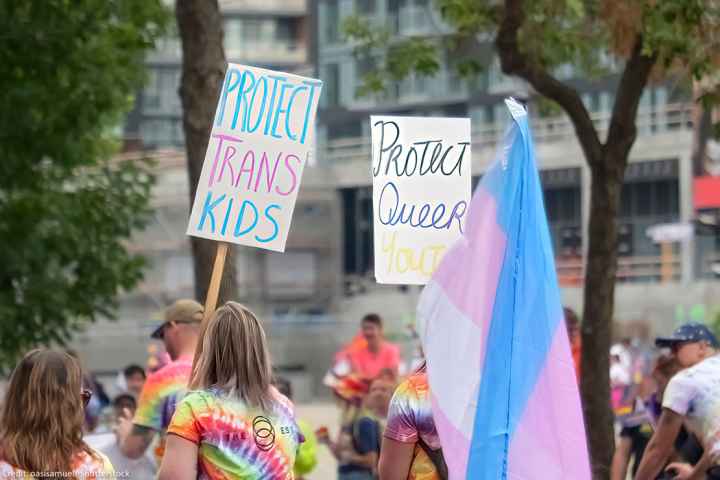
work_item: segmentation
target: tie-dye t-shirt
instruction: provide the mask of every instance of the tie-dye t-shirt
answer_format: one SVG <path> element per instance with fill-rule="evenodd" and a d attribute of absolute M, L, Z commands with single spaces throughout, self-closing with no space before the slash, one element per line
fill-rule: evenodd
<path fill-rule="evenodd" d="M 164 435 L 174 413 L 177 404 L 187 391 L 187 385 L 191 374 L 193 358 L 189 356 L 184 356 L 168 364 L 149 376 L 144 385 L 138 401 L 138 406 L 133 420 L 134 424 L 152 429 L 160 433 L 160 440 L 155 450 L 156 459 L 159 466 L 164 452 L 165 440 Z"/>
<path fill-rule="evenodd" d="M 386 427 L 384 433 L 384 437 L 403 443 L 416 443 L 408 480 L 439 480 L 440 477 L 432 461 L 418 443 L 420 437 L 431 449 L 439 449 L 441 445 L 432 416 L 431 403 L 426 372 L 421 372 L 410 376 L 397 387 L 390 404 Z"/>
<path fill-rule="evenodd" d="M 198 479 L 205 480 L 290 480 L 294 478 L 293 469 L 297 450 L 302 438 L 295 421 L 293 405 L 288 399 L 273 389 L 276 400 L 273 412 L 264 412 L 256 408 L 248 407 L 246 403 L 236 397 L 232 397 L 215 390 L 190 392 L 179 404 L 168 431 L 198 445 Z"/>
<path fill-rule="evenodd" d="M 716 463 L 720 462 L 720 355 L 715 355 L 692 367 L 678 373 L 669 382 L 663 395 L 663 402 L 662 406 L 686 417 L 687 424 L 694 433 L 704 440 L 705 445 Z"/>
<path fill-rule="evenodd" d="M 76 478 L 85 479 L 108 479 L 115 478 L 115 472 L 112 465 L 106 456 L 94 450 L 94 456 L 84 452 L 78 453 L 73 460 L 72 465 L 72 470 Z M 0 458 L 0 479 L 27 479 L 36 478 L 40 475 L 36 472 L 32 475 L 30 473 L 11 465 Z"/>

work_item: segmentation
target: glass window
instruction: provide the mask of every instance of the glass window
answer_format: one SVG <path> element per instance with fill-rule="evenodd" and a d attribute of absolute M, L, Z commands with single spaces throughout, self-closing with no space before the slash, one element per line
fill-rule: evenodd
<path fill-rule="evenodd" d="M 269 296 L 307 296 L 312 295 L 315 291 L 317 275 L 317 264 L 315 252 L 287 251 L 283 253 L 268 252 L 265 257 L 266 261 L 266 278 Z"/>
<path fill-rule="evenodd" d="M 242 40 L 245 46 L 254 45 L 262 42 L 262 36 L 263 24 L 262 20 L 256 19 L 244 19 L 242 26 Z"/>
<path fill-rule="evenodd" d="M 230 18 L 225 21 L 225 27 L 224 44 L 225 48 L 232 56 L 234 52 L 238 52 L 242 50 L 243 41 L 242 34 L 242 19 Z"/>
<path fill-rule="evenodd" d="M 192 257 L 188 255 L 173 255 L 167 259 L 165 266 L 165 290 L 170 293 L 193 288 L 194 277 L 193 270 L 193 264 Z"/>
<path fill-rule="evenodd" d="M 178 90 L 180 81 L 180 69 L 164 69 L 159 71 L 159 82 L 161 101 L 160 108 L 163 112 L 170 113 L 180 112 L 180 102 Z"/>
<path fill-rule="evenodd" d="M 150 109 L 156 109 L 160 107 L 160 97 L 161 91 L 159 75 L 157 69 L 150 69 L 148 73 L 148 81 L 143 93 L 143 107 Z"/>
<path fill-rule="evenodd" d="M 275 36 L 277 41 L 286 44 L 290 44 L 294 43 L 294 24 L 292 19 L 288 18 L 282 18 L 277 20 L 276 31 Z"/>
<path fill-rule="evenodd" d="M 324 34 L 326 42 L 335 42 L 339 40 L 339 21 L 338 0 L 327 0 L 323 2 L 326 14 L 325 17 Z"/>
<path fill-rule="evenodd" d="M 357 13 L 362 15 L 371 16 L 375 15 L 376 9 L 376 4 L 375 0 L 356 0 L 356 7 Z"/>
<path fill-rule="evenodd" d="M 344 223 L 344 274 L 366 275 L 373 267 L 373 232 L 372 209 L 372 193 L 369 187 L 341 189 Z"/>
<path fill-rule="evenodd" d="M 320 78 L 324 81 L 323 89 L 324 91 L 321 97 L 324 101 L 324 106 L 337 106 L 339 103 L 339 64 L 328 64 L 323 67 L 323 72 Z"/>

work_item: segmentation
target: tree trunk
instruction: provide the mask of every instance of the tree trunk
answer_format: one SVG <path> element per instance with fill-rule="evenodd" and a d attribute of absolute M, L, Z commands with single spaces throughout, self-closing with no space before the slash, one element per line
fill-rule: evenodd
<path fill-rule="evenodd" d="M 189 176 L 191 205 L 193 204 L 205 156 L 217 102 L 226 67 L 226 61 L 223 46 L 222 19 L 217 0 L 176 0 L 176 16 L 183 52 L 180 94 L 183 111 L 183 119 Z M 195 276 L 195 288 L 196 298 L 201 301 L 205 300 L 212 272 L 218 242 L 191 237 L 191 241 Z M 235 298 L 237 294 L 233 249 L 229 248 L 219 294 L 219 303 Z"/>
<path fill-rule="evenodd" d="M 614 445 L 613 414 L 609 404 L 610 394 L 609 371 L 609 347 L 611 343 L 615 284 L 617 265 L 617 246 L 618 234 L 616 221 L 626 158 L 613 158 L 611 153 L 605 152 L 603 160 L 592 171 L 592 179 L 588 238 L 589 242 L 586 265 L 584 295 L 584 308 L 581 327 L 582 341 L 581 392 L 594 480 L 609 479 Z M 617 167 L 608 169 L 608 164 Z"/>

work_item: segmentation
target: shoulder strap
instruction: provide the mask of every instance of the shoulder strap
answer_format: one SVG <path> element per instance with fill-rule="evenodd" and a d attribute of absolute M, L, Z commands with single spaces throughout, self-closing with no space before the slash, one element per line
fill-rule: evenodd
<path fill-rule="evenodd" d="M 438 473 L 441 480 L 448 480 L 449 476 L 447 467 L 442 450 L 442 449 L 433 450 L 425 443 L 418 434 L 418 444 L 428 456 L 432 462 L 436 469 Z"/>

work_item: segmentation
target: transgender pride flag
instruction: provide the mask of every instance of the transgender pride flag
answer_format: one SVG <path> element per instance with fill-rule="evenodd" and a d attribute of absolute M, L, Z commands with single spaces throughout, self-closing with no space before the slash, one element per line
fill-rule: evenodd
<path fill-rule="evenodd" d="M 513 120 L 496 160 L 484 176 L 472 199 L 464 235 L 446 255 L 421 296 L 418 308 L 422 341 L 427 360 L 434 420 L 439 433 L 451 479 L 494 480 L 583 480 L 591 478 L 580 402 L 558 289 L 554 261 L 532 141 L 525 109 L 513 100 L 506 100 Z"/>

